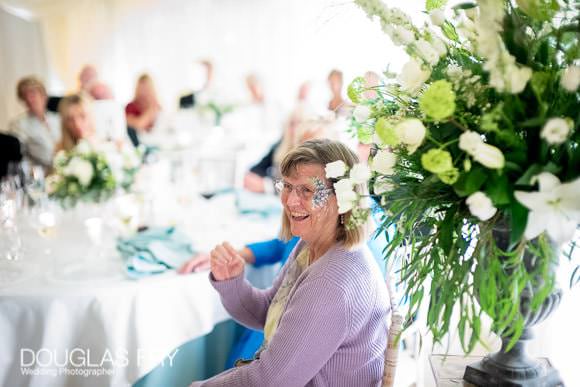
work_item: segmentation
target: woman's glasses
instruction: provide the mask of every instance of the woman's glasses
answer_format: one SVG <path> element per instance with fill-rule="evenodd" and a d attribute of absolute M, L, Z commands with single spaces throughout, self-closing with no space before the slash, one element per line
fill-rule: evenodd
<path fill-rule="evenodd" d="M 289 196 L 291 192 L 295 191 L 299 198 L 307 201 L 312 200 L 315 194 L 319 194 L 328 195 L 334 192 L 333 188 L 326 187 L 324 188 L 314 188 L 307 185 L 293 185 L 281 179 L 276 181 L 274 186 L 276 191 L 279 195 Z"/>

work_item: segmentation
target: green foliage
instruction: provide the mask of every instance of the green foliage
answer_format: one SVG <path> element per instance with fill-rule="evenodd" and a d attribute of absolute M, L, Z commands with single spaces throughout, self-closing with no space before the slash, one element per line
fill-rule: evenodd
<path fill-rule="evenodd" d="M 511 346 L 520 338 L 524 328 L 523 305 L 536 309 L 544 302 L 554 287 L 554 265 L 558 259 L 546 233 L 530 241 L 524 237 L 530 210 L 516 199 L 516 191 L 538 191 L 533 178 L 543 172 L 550 172 L 564 183 L 580 178 L 580 92 L 564 90 L 561 84 L 563 70 L 578 58 L 580 30 L 578 17 L 560 11 L 555 0 L 518 0 L 517 5 L 506 2 L 501 28 L 496 34 L 505 50 L 499 53 L 505 61 L 500 65 L 480 56 L 475 38 L 466 37 L 464 29 L 448 20 L 441 26 L 447 52 L 435 63 L 428 63 L 413 49 L 406 50 L 431 73 L 417 93 L 404 92 L 404 85 L 390 84 L 377 88 L 378 98 L 371 103 L 374 125 L 365 128 L 364 135 L 367 140 L 375 133 L 382 141 L 376 148 L 387 148 L 398 156 L 393 175 L 384 176 L 377 174 L 372 178 L 388 181 L 394 188 L 378 196 L 386 214 L 379 230 L 394 230 L 385 252 L 386 260 L 402 259 L 400 277 L 409 300 L 408 325 L 421 306 L 427 304 L 427 325 L 436 342 L 442 340 L 452 327 L 454 313 L 458 314 L 458 330 L 463 349 L 469 353 L 480 339 L 483 313 L 493 318 L 493 332 L 511 338 Z M 505 168 L 487 169 L 480 159 L 485 156 L 464 145 L 460 147 L 462 135 L 469 131 L 501 153 L 505 159 Z M 571 133 L 562 144 L 549 143 L 542 134 L 543 126 L 553 117 L 570 117 L 574 123 Z M 402 139 L 409 134 L 398 131 L 396 124 L 408 118 L 419 118 L 427 128 L 424 141 L 415 149 L 409 150 Z M 483 220 L 473 215 L 465 200 L 475 193 L 484 193 L 497 211 L 493 217 Z M 508 84 L 521 68 L 530 69 L 531 77 L 521 90 L 514 91 L 496 84 L 498 75 L 503 75 Z M 365 83 L 359 76 L 349 87 L 349 97 L 357 104 Z M 478 5 L 470 1 L 452 7 L 460 14 Z M 427 11 L 442 7 L 441 1 L 427 1 Z M 580 268 L 572 274 L 571 284 L 580 281 Z M 432 30 L 424 33 L 418 29 L 415 34 L 432 37 Z M 429 89 L 445 83 L 445 90 Z"/>

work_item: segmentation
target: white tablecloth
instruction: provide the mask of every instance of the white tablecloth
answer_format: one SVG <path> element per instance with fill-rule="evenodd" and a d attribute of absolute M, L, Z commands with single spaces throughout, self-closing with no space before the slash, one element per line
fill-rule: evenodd
<path fill-rule="evenodd" d="M 8 285 L 0 283 L 0 385 L 8 387 L 27 386 L 125 386 L 133 383 L 164 360 L 168 364 L 175 348 L 192 339 L 207 334 L 218 323 L 228 318 L 216 292 L 209 283 L 207 272 L 181 276 L 171 272 L 134 281 L 124 277 L 121 259 L 110 250 L 107 257 L 85 261 L 91 245 L 82 224 L 65 217 L 50 245 L 52 254 L 46 255 L 41 241 L 23 233 L 25 252 L 20 262 L 14 267 L 26 270 L 27 275 Z M 220 241 L 228 240 L 238 247 L 245 243 L 274 237 L 278 229 L 279 217 L 238 216 L 233 196 L 225 195 L 208 202 L 200 198 L 183 203 L 165 198 L 157 212 L 157 222 L 176 225 L 180 230 L 190 235 L 197 250 L 206 251 Z M 94 268 L 95 276 L 84 279 L 73 272 L 83 266 Z M 100 372 L 105 374 L 98 377 L 74 373 Z M 5 261 L 3 265 L 15 264 Z"/>

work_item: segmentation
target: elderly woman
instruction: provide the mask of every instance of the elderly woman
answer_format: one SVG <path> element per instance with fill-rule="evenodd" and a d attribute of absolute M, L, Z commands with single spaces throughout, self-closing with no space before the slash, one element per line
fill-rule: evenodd
<path fill-rule="evenodd" d="M 58 115 L 46 110 L 47 100 L 47 95 L 46 90 L 42 82 L 38 79 L 34 77 L 25 77 L 18 82 L 17 87 L 17 94 L 18 98 L 26 107 L 26 112 L 16 118 L 10 122 L 8 132 L 18 138 L 21 144 L 24 156 L 36 163 L 47 168 L 51 167 L 55 146 L 60 139 L 60 123 Z"/>
<path fill-rule="evenodd" d="M 325 164 L 339 160 L 351 167 L 358 161 L 357 156 L 341 143 L 324 140 L 314 140 L 306 142 L 288 153 L 281 165 L 282 181 L 278 184 L 284 209 L 282 237 L 298 236 L 300 240 L 271 288 L 264 290 L 253 289 L 244 279 L 244 259 L 226 242 L 211 251 L 211 268 L 210 281 L 220 294 L 224 306 L 235 319 L 250 328 L 264 330 L 265 338 L 261 349 L 252 361 L 241 361 L 233 368 L 206 381 L 194 382 L 191 386 L 378 386 L 381 381 L 387 337 L 388 295 L 378 267 L 371 257 L 362 250 L 366 234 L 364 226 L 346 228 L 351 213 L 340 215 L 331 182 L 325 175 Z"/>
<path fill-rule="evenodd" d="M 61 141 L 57 146 L 57 150 L 63 150 L 68 151 L 72 149 L 78 144 L 80 140 L 94 141 L 95 131 L 90 111 L 85 100 L 78 95 L 70 95 L 62 99 L 59 104 L 59 112 L 61 117 L 62 127 L 62 137 Z"/>

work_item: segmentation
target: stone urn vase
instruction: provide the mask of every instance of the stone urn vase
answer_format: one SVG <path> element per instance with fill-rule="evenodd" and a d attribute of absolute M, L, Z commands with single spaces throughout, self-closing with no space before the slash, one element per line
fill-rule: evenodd
<path fill-rule="evenodd" d="M 464 374 L 464 380 L 474 385 L 484 387 L 513 387 L 517 386 L 526 387 L 551 387 L 564 385 L 557 370 L 552 366 L 547 358 L 541 358 L 537 359 L 529 357 L 526 352 L 526 342 L 533 338 L 532 327 L 546 319 L 559 305 L 563 292 L 555 285 L 553 290 L 539 307 L 533 309 L 531 305 L 534 289 L 529 287 L 522 290 L 520 298 L 520 312 L 524 320 L 524 329 L 521 336 L 512 348 L 508 348 L 511 337 L 505 337 L 500 334 L 502 343 L 500 351 L 486 356 L 480 361 L 467 367 Z M 493 231 L 497 246 L 504 251 L 508 250 L 510 229 L 504 224 L 495 227 Z M 537 262 L 536 257 L 526 249 L 523 255 L 523 262 L 528 273 L 532 273 Z M 553 245 L 555 257 L 559 253 L 559 249 Z M 553 273 L 558 267 L 554 264 L 550 266 Z"/>

